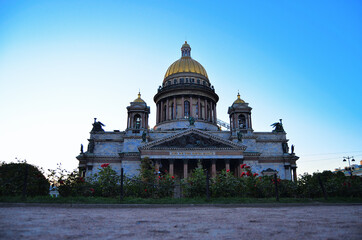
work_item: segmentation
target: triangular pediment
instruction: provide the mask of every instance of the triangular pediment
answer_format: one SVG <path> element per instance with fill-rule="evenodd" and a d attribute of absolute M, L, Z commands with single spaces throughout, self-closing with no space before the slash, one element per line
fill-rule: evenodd
<path fill-rule="evenodd" d="M 245 150 L 246 146 L 239 144 L 233 142 L 216 136 L 210 133 L 196 129 L 192 128 L 187 130 L 183 131 L 171 136 L 152 142 L 140 147 L 140 149 L 147 149 L 151 150 L 156 149 L 214 149 L 232 149 Z"/>

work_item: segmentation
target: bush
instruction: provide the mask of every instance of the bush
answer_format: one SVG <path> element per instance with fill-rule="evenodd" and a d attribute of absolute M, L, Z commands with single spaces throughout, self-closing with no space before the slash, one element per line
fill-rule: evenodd
<path fill-rule="evenodd" d="M 38 196 L 47 195 L 49 192 L 49 183 L 41 171 L 36 167 L 25 162 L 20 162 L 18 163 L 2 163 L 0 166 L 0 196 L 12 196 L 21 195 L 23 191 L 25 174 L 26 170 L 28 171 L 27 184 L 27 190 L 26 194 L 29 196 Z"/>
<path fill-rule="evenodd" d="M 239 183 L 237 179 L 230 171 L 223 170 L 213 179 L 212 180 L 211 190 L 213 198 L 214 197 L 234 197 L 238 195 L 238 191 L 237 193 L 238 188 L 237 187 Z"/>
<path fill-rule="evenodd" d="M 185 197 L 192 197 L 190 198 L 197 197 L 202 197 L 206 195 L 206 175 L 202 167 L 198 167 L 192 172 L 190 177 L 183 181 L 183 193 Z"/>
<path fill-rule="evenodd" d="M 74 170 L 71 172 L 64 169 L 62 169 L 61 164 L 57 164 L 58 166 L 56 170 L 47 169 L 50 173 L 49 172 L 48 178 L 50 183 L 54 186 L 56 186 L 59 192 L 60 196 L 66 197 L 83 196 L 88 196 L 92 194 L 92 191 L 90 191 L 90 186 L 89 182 L 86 182 L 85 178 L 81 177 L 79 172 L 77 171 L 79 170 Z"/>
<path fill-rule="evenodd" d="M 90 181 L 89 181 L 94 190 L 94 195 L 98 196 L 107 197 L 114 197 L 119 195 L 120 191 L 120 177 L 115 170 L 113 170 L 109 164 L 102 164 L 100 169 L 98 173 L 94 174 Z"/>

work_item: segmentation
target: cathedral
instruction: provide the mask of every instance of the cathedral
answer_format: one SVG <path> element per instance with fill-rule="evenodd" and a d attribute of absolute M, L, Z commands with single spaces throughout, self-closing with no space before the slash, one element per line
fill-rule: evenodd
<path fill-rule="evenodd" d="M 240 176 L 242 171 L 241 164 L 251 165 L 252 172 L 257 173 L 261 176 L 266 175 L 278 174 L 281 179 L 297 180 L 296 162 L 299 158 L 294 153 L 294 145 L 289 152 L 288 140 L 281 120 L 273 124 L 274 129 L 270 132 L 257 132 L 253 130 L 251 112 L 252 108 L 238 94 L 236 99 L 227 110 L 229 115 L 229 123 L 223 122 L 217 118 L 217 105 L 219 98 L 207 75 L 205 68 L 198 62 L 191 57 L 191 47 L 186 41 L 181 47 L 181 58 L 170 65 L 165 74 L 162 84 L 158 89 L 153 99 L 156 105 L 155 113 L 156 117 L 156 125 L 150 129 L 148 124 L 150 112 L 150 108 L 139 93 L 137 98 L 127 107 L 127 125 L 125 131 L 105 131 L 102 123 L 94 119 L 93 127 L 90 133 L 87 151 L 83 152 L 83 146 L 80 154 L 76 157 L 79 162 L 79 170 L 83 176 L 89 176 L 97 171 L 103 163 L 110 163 L 113 169 L 117 171 L 123 168 L 126 175 L 131 176 L 137 175 L 140 168 L 141 160 L 147 157 L 152 160 L 157 173 L 168 173 L 177 178 L 187 178 L 198 165 L 208 170 L 212 177 L 216 176 L 222 169 L 228 170 L 236 176 Z"/>

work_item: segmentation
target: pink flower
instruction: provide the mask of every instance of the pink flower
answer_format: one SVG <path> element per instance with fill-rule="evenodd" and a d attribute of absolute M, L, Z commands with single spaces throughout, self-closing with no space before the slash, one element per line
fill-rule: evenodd
<path fill-rule="evenodd" d="M 229 169 L 225 171 L 227 172 L 227 173 L 231 171 Z"/>
<path fill-rule="evenodd" d="M 245 168 L 250 168 L 250 166 L 245 166 Z"/>
<path fill-rule="evenodd" d="M 106 164 L 102 164 L 101 167 L 104 168 L 108 167 L 109 165 L 109 163 L 104 163 Z"/>
<path fill-rule="evenodd" d="M 242 177 L 247 173 L 243 172 L 241 173 L 241 177 Z"/>
<path fill-rule="evenodd" d="M 245 164 L 240 165 L 241 168 L 243 168 L 247 165 Z"/>
<path fill-rule="evenodd" d="M 80 177 L 79 180 L 80 182 L 84 182 L 85 181 L 83 177 Z"/>
<path fill-rule="evenodd" d="M 93 194 L 95 190 L 92 188 L 90 188 L 90 190 Z"/>
<path fill-rule="evenodd" d="M 254 173 L 253 175 L 254 177 L 260 175 L 258 173 Z"/>
<path fill-rule="evenodd" d="M 171 178 L 174 179 L 176 177 L 172 176 Z"/>
<path fill-rule="evenodd" d="M 247 176 L 251 176 L 251 173 L 249 172 L 246 173 Z"/>
<path fill-rule="evenodd" d="M 147 189 L 143 190 L 146 192 L 147 192 Z"/>

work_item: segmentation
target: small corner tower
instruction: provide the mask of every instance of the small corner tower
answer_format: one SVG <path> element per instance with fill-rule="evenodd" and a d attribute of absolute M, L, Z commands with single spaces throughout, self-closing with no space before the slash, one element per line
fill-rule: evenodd
<path fill-rule="evenodd" d="M 237 98 L 233 103 L 231 107 L 229 107 L 228 112 L 230 120 L 230 128 L 231 132 L 241 131 L 247 133 L 247 132 L 251 132 L 254 130 L 252 129 L 251 112 L 252 108 L 251 107 L 250 108 L 248 103 L 241 99 L 240 96 L 239 91 L 237 97 Z"/>
<path fill-rule="evenodd" d="M 130 102 L 130 106 L 127 107 L 128 116 L 127 121 L 127 127 L 126 131 L 130 131 L 133 133 L 138 133 L 142 132 L 139 130 L 143 130 L 148 129 L 148 122 L 150 110 L 150 108 L 142 98 L 141 100 L 141 95 L 139 91 L 138 96 L 139 97 L 132 102 Z"/>

